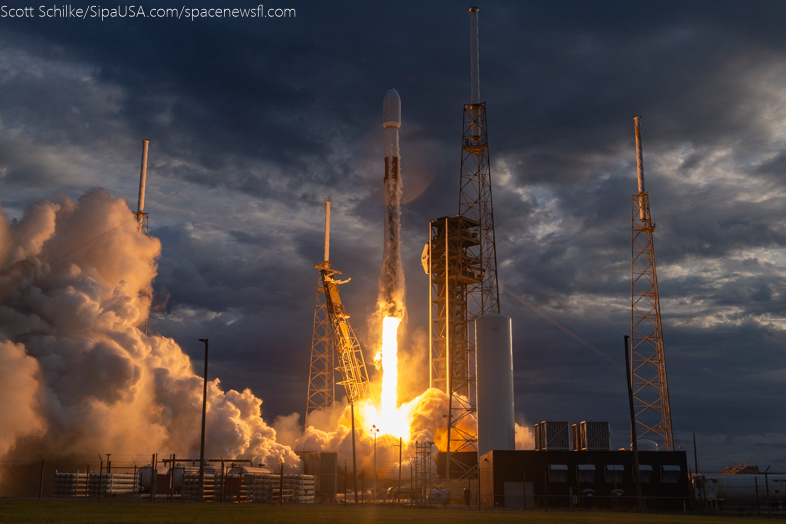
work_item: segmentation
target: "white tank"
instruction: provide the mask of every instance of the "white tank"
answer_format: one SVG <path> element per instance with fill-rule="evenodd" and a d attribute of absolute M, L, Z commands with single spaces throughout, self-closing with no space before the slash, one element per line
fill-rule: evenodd
<path fill-rule="evenodd" d="M 401 124 L 401 100 L 399 95 L 394 88 L 390 88 L 383 100 L 383 127 L 385 128 L 392 127 L 399 128 Z"/>
<path fill-rule="evenodd" d="M 658 451 L 658 444 L 654 441 L 647 439 L 637 439 L 637 447 L 638 451 Z"/>
<path fill-rule="evenodd" d="M 475 321 L 476 347 L 477 408 L 478 422 L 478 453 L 479 457 L 491 450 L 515 450 L 514 398 L 512 352 L 511 318 L 503 315 L 484 315 Z"/>

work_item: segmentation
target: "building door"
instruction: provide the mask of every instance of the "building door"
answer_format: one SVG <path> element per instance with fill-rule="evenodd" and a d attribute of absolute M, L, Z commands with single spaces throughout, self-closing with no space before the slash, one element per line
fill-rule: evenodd
<path fill-rule="evenodd" d="M 533 508 L 535 503 L 534 486 L 534 482 L 525 482 L 525 509 Z"/>
<path fill-rule="evenodd" d="M 525 482 L 504 482 L 504 507 L 510 509 L 523 509 L 525 506 Z"/>

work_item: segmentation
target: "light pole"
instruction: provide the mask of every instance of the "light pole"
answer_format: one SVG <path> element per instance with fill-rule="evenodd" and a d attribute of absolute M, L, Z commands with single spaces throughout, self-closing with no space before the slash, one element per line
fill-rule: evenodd
<path fill-rule="evenodd" d="M 374 436 L 374 457 L 373 474 L 374 478 L 373 483 L 373 500 L 376 500 L 377 493 L 376 488 L 376 437 L 380 430 L 373 424 L 371 431 Z"/>

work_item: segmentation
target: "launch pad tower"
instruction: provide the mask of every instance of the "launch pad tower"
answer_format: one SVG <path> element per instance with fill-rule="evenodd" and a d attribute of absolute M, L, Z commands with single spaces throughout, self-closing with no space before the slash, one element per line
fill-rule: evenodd
<path fill-rule="evenodd" d="M 471 103 L 464 105 L 463 120 L 459 214 L 454 217 L 444 217 L 430 223 L 428 254 L 424 259 L 424 267 L 430 276 L 430 385 L 446 392 L 449 396 L 446 478 L 451 478 L 451 467 L 461 471 L 460 478 L 475 474 L 461 462 L 452 461 L 449 454 L 459 452 L 477 452 L 477 419 L 474 320 L 482 315 L 499 313 L 499 297 L 497 277 L 495 238 L 485 102 L 481 102 L 479 83 L 478 8 L 473 6 L 470 10 L 471 49 Z"/>
<path fill-rule="evenodd" d="M 632 196 L 632 258 L 631 291 L 631 371 L 636 432 L 635 439 L 654 439 L 662 450 L 674 451 L 669 396 L 664 349 L 653 238 L 655 224 L 651 217 L 648 196 L 645 189 L 640 126 L 640 117 L 634 117 L 637 156 L 638 192 Z"/>

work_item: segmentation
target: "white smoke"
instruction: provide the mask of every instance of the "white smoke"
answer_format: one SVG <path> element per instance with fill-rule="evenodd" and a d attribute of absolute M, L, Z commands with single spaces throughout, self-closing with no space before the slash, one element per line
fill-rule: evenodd
<path fill-rule="evenodd" d="M 533 450 L 535 445 L 534 435 L 530 425 L 522 421 L 523 422 L 515 422 L 515 450 Z"/>
<path fill-rule="evenodd" d="M 126 203 L 99 189 L 80 198 L 76 203 L 65 197 L 58 201 L 46 200 L 31 205 L 21 220 L 10 222 L 0 213 L 0 393 L 4 421 L 0 425 L 0 455 L 12 451 L 72 453 L 81 452 L 144 453 L 169 452 L 194 455 L 199 449 L 203 379 L 194 374 L 190 360 L 172 339 L 156 335 L 147 336 L 140 329 L 148 315 L 161 243 L 138 232 L 136 221 Z M 217 378 L 209 383 L 207 422 L 207 455 L 246 457 L 256 461 L 287 459 L 298 461 L 289 447 L 276 442 L 276 432 L 260 418 L 262 400 L 249 391 L 223 391 Z"/>

